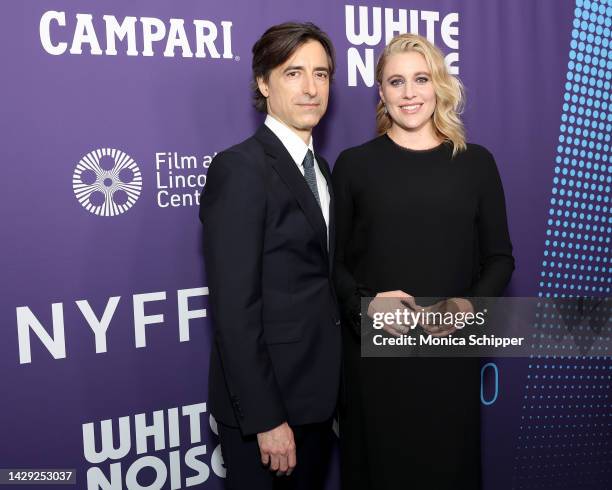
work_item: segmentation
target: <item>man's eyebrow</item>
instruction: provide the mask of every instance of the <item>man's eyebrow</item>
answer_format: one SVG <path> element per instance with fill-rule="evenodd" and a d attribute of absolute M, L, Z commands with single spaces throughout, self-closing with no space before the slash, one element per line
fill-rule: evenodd
<path fill-rule="evenodd" d="M 304 70 L 304 68 L 303 66 L 295 65 L 291 65 L 287 67 L 286 67 L 283 72 L 285 73 L 289 71 L 300 70 Z"/>
<path fill-rule="evenodd" d="M 302 71 L 306 68 L 300 65 L 290 65 L 283 70 L 283 74 L 289 71 L 294 71 L 298 70 Z M 325 66 L 321 66 L 323 67 L 316 67 L 315 66 L 314 71 L 324 71 L 329 73 L 330 71 L 329 67 Z"/>

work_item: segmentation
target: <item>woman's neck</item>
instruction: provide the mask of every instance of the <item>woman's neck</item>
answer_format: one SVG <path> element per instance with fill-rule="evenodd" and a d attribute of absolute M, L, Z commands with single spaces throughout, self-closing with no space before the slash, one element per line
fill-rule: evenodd
<path fill-rule="evenodd" d="M 425 150 L 438 146 L 443 140 L 436 135 L 432 124 L 425 125 L 424 127 L 413 130 L 404 129 L 395 124 L 394 123 L 387 133 L 390 138 L 397 144 L 403 147 L 416 150 Z"/>

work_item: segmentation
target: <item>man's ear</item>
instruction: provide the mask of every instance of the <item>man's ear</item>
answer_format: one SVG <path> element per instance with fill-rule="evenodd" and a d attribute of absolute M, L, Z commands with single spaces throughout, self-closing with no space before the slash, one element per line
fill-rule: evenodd
<path fill-rule="evenodd" d="M 259 91 L 260 91 L 263 96 L 267 98 L 269 94 L 269 90 L 267 82 L 264 79 L 264 77 L 257 77 L 256 79 Z"/>

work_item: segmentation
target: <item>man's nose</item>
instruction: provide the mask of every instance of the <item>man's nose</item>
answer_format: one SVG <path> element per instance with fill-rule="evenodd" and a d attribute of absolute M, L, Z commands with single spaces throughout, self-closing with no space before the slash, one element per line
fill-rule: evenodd
<path fill-rule="evenodd" d="M 313 97 L 317 95 L 317 88 L 316 83 L 315 76 L 316 75 L 312 74 L 305 77 L 304 78 L 303 90 L 304 94 L 307 94 Z"/>

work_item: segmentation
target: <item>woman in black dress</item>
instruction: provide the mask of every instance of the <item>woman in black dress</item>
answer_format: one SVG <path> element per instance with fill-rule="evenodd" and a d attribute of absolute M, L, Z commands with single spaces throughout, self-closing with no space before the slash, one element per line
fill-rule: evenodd
<path fill-rule="evenodd" d="M 478 358 L 360 358 L 360 298 L 375 296 L 370 308 L 386 296 L 399 297 L 414 305 L 415 297 L 441 298 L 437 310 L 472 311 L 469 297 L 501 296 L 514 268 L 502 186 L 493 156 L 482 146 L 466 143 L 459 113 L 463 93 L 461 83 L 447 72 L 442 53 L 423 37 L 407 34 L 395 37 L 384 50 L 376 69 L 380 98 L 377 110 L 378 138 L 342 152 L 335 165 L 333 175 L 337 214 L 336 286 L 344 318 L 345 392 L 340 421 L 343 488 L 347 490 L 478 489 L 481 485 L 480 456 L 480 368 Z M 455 327 L 422 327 L 436 337 L 453 333 Z"/>

